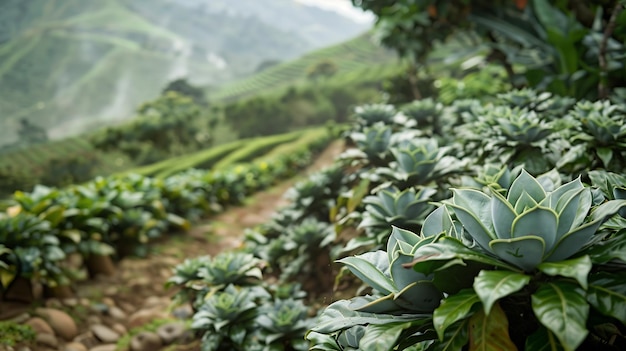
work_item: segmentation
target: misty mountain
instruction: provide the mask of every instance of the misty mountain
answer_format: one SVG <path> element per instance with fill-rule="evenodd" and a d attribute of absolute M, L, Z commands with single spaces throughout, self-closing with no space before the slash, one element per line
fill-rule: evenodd
<path fill-rule="evenodd" d="M 31 123 L 45 128 L 52 137 L 59 137 L 127 119 L 140 103 L 154 98 L 170 80 L 185 77 L 197 85 L 219 85 L 254 72 L 261 63 L 268 60 L 286 60 L 297 57 L 311 50 L 347 39 L 367 29 L 367 25 L 356 23 L 335 13 L 303 5 L 290 0 L 1 0 L 0 5 L 0 120 L 3 126 L 0 130 L 0 145 L 17 142 L 16 133 L 21 119 L 28 119 Z"/>

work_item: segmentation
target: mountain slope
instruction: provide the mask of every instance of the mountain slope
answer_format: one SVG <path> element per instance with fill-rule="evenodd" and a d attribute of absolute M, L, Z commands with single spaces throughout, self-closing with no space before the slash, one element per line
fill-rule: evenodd
<path fill-rule="evenodd" d="M 247 0 L 233 1 L 111 0 L 101 1 L 67 0 L 3 0 L 0 4 L 0 121 L 4 128 L 0 128 L 0 145 L 17 142 L 16 133 L 23 118 L 46 129 L 51 137 L 61 137 L 127 118 L 139 104 L 156 96 L 168 81 L 185 76 L 194 83 L 217 85 L 253 71 L 264 60 L 283 60 L 296 57 L 328 40 L 330 36 L 313 36 L 305 34 L 307 30 L 291 31 L 277 24 L 292 11 L 310 13 L 308 22 L 314 22 L 315 18 L 325 18 L 319 9 L 303 7 L 288 0 L 272 0 L 264 3 L 277 7 L 284 6 L 284 10 L 275 12 L 275 16 L 254 16 L 242 6 Z M 363 27 L 326 12 L 332 23 L 323 22 L 329 32 L 338 29 L 347 33 L 346 27 L 355 30 Z M 233 5 L 221 9 L 212 5 L 219 3 Z M 319 41 L 311 42 L 306 37 L 315 37 Z"/>

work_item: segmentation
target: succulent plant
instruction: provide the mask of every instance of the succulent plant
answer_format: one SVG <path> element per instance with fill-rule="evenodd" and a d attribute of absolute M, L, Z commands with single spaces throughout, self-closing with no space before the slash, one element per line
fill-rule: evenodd
<path fill-rule="evenodd" d="M 371 126 L 379 122 L 382 122 L 389 125 L 393 124 L 394 118 L 396 116 L 397 112 L 393 105 L 383 104 L 371 104 L 369 105 L 365 105 L 359 106 L 355 108 L 355 118 L 357 123 L 362 126 Z"/>
<path fill-rule="evenodd" d="M 308 344 L 302 337 L 312 324 L 312 320 L 308 316 L 308 309 L 301 300 L 289 298 L 287 299 L 277 299 L 270 303 L 264 304 L 259 310 L 260 313 L 256 321 L 261 330 L 260 334 L 263 342 L 267 345 L 289 345 L 295 350 L 308 350 Z"/>
<path fill-rule="evenodd" d="M 494 190 L 489 195 L 475 189 L 453 189 L 454 197 L 445 203 L 452 208 L 463 226 L 480 247 L 505 261 L 513 264 L 527 271 L 533 271 L 540 263 L 564 260 L 571 256 L 587 245 L 605 218 L 605 210 L 595 210 L 592 220 L 584 222 L 592 206 L 592 197 L 590 188 L 585 188 L 579 178 L 552 191 L 548 191 L 532 176 L 523 170 L 511 185 L 505 196 Z M 608 204 L 606 208 L 616 204 Z"/>
<path fill-rule="evenodd" d="M 424 219 L 428 213 L 432 212 L 433 206 L 428 203 L 432 200 L 432 195 L 436 193 L 436 190 L 431 188 L 421 188 L 418 190 L 411 188 L 401 191 L 394 187 L 387 188 L 378 190 L 375 195 L 371 195 L 364 198 L 362 202 L 365 206 L 365 210 L 362 214 L 362 220 L 359 225 L 359 228 L 365 228 L 366 232 L 366 237 L 357 237 L 353 240 L 361 245 L 370 244 L 375 246 L 384 244 L 387 240 L 392 226 L 415 232 L 419 232 Z M 347 247 L 353 248 L 357 247 L 355 243 L 348 243 Z"/>
<path fill-rule="evenodd" d="M 419 138 L 410 140 L 405 140 L 390 148 L 395 160 L 389 167 L 383 167 L 375 170 L 373 174 L 389 181 L 395 186 L 402 190 L 412 186 L 425 185 L 432 181 L 444 182 L 445 178 L 453 174 L 463 172 L 466 164 L 466 162 L 458 160 L 457 158 L 446 155 L 453 150 L 449 147 L 439 147 L 438 142 L 434 139 L 428 139 Z"/>
<path fill-rule="evenodd" d="M 215 351 L 224 349 L 239 350 L 245 350 L 245 346 L 256 342 L 251 340 L 254 321 L 258 314 L 258 305 L 256 300 L 269 298 L 269 294 L 263 289 L 259 287 L 255 289 L 237 287 L 231 284 L 222 291 L 212 295 L 200 306 L 199 310 L 193 317 L 192 328 L 203 332 L 202 341 L 202 350 Z"/>
<path fill-rule="evenodd" d="M 441 292 L 435 288 L 428 276 L 405 268 L 404 265 L 412 261 L 415 250 L 431 241 L 433 237 L 423 238 L 416 234 L 393 226 L 392 232 L 387 243 L 387 251 L 378 251 L 370 252 L 357 256 L 350 256 L 337 261 L 345 264 L 350 271 L 375 291 L 374 295 L 355 299 L 352 304 L 358 311 L 382 313 L 398 313 L 402 311 L 421 312 L 430 312 L 437 307 L 442 296 Z"/>

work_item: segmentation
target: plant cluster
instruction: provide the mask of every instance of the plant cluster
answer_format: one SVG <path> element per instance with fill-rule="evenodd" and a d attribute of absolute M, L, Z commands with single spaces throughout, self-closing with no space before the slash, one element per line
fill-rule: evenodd
<path fill-rule="evenodd" d="M 297 286 L 289 285 L 264 284 L 261 269 L 263 262 L 251 254 L 243 252 L 226 252 L 213 257 L 201 257 L 187 260 L 175 268 L 174 275 L 168 281 L 168 285 L 181 288 L 175 298 L 180 302 L 191 302 L 195 312 L 191 326 L 202 338 L 202 350 L 257 350 L 261 351 L 280 350 L 308 350 L 308 344 L 301 336 L 311 327 L 313 321 L 309 316 L 309 310 L 302 301 L 304 294 Z"/>
<path fill-rule="evenodd" d="M 466 147 L 451 147 L 460 160 L 447 177 L 431 175 L 442 161 L 441 154 L 425 145 L 415 151 L 403 150 L 431 130 L 411 131 L 394 122 L 402 117 L 389 106 L 366 126 L 359 115 L 350 135 L 357 150 L 343 154 L 352 173 L 345 176 L 365 179 L 337 199 L 340 229 L 351 227 L 362 230 L 341 251 L 370 251 L 338 260 L 364 284 L 366 295 L 337 301 L 326 308 L 307 336 L 313 350 L 447 350 L 451 349 L 528 350 L 622 349 L 626 344 L 626 299 L 624 243 L 626 236 L 626 182 L 620 162 L 626 151 L 617 139 L 624 116 L 621 106 L 605 102 L 577 102 L 527 90 L 505 93 L 488 103 L 466 102 L 440 108 L 443 136 L 428 141 L 455 142 Z M 377 137 L 358 137 L 372 130 L 378 130 Z M 404 139 L 402 132 L 415 137 Z"/>
<path fill-rule="evenodd" d="M 268 159 L 258 158 L 252 163 L 234 165 L 218 171 L 191 170 L 162 179 L 133 175 L 118 177 L 97 178 L 87 183 L 60 189 L 37 186 L 32 193 L 17 192 L 11 200 L 13 205 L 7 212 L 0 215 L 0 293 L 4 294 L 17 277 L 32 279 L 51 287 L 68 284 L 84 275 L 82 269 L 87 267 L 73 267 L 68 264 L 69 256 L 77 254 L 84 258 L 87 265 L 91 256 L 107 256 L 142 255 L 146 253 L 150 242 L 167 233 L 186 230 L 190 221 L 222 209 L 226 206 L 240 203 L 247 196 L 254 192 L 272 185 L 276 180 L 292 176 L 310 161 L 311 155 L 328 143 L 328 134 L 286 152 L 273 155 Z"/>
<path fill-rule="evenodd" d="M 205 304 L 194 317 L 195 326 L 212 332 L 203 342 L 211 349 L 244 347 L 258 339 L 248 330 L 234 329 L 234 324 L 258 323 L 256 310 L 266 293 L 256 289 L 261 283 L 258 268 L 262 266 L 266 281 L 285 283 L 299 282 L 313 299 L 327 292 L 336 274 L 335 287 L 344 286 L 348 270 L 361 284 L 359 296 L 337 301 L 319 312 L 318 319 L 306 334 L 311 350 L 455 350 L 459 349 L 526 350 L 622 349 L 626 344 L 626 259 L 624 252 L 626 229 L 626 177 L 622 169 L 612 166 L 626 155 L 621 139 L 587 131 L 606 129 L 619 136 L 620 130 L 607 121 L 623 120 L 622 106 L 610 103 L 577 102 L 532 90 L 519 90 L 489 98 L 487 102 L 464 100 L 447 105 L 427 100 L 406 106 L 368 105 L 356 110 L 352 127 L 343 134 L 351 147 L 329 168 L 310 177 L 289 190 L 290 205 L 280 210 L 269 222 L 247 233 L 240 266 L 246 269 L 228 269 L 240 282 L 207 283 L 208 272 L 201 266 L 214 264 L 210 259 L 178 267 L 177 279 L 185 298 Z M 577 147 L 597 151 L 599 145 L 609 145 L 611 163 L 606 163 L 607 152 L 587 152 L 568 157 Z M 345 267 L 340 271 L 329 262 L 336 259 Z"/>

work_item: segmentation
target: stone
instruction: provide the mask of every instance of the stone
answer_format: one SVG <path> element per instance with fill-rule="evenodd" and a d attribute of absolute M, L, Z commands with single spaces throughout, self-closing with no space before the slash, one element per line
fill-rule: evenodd
<path fill-rule="evenodd" d="M 102 299 L 102 303 L 103 303 L 110 307 L 115 306 L 115 303 L 112 298 L 108 297 L 103 297 Z"/>
<path fill-rule="evenodd" d="M 89 349 L 89 351 L 116 351 L 117 349 L 117 344 L 106 344 L 104 345 L 99 345 Z"/>
<path fill-rule="evenodd" d="M 116 323 L 111 326 L 112 329 L 121 335 L 125 335 L 128 332 L 125 326 L 120 323 Z"/>
<path fill-rule="evenodd" d="M 159 306 L 163 305 L 162 304 L 162 299 L 156 296 L 150 296 L 145 300 L 143 308 L 149 308 Z"/>
<path fill-rule="evenodd" d="M 91 325 L 90 329 L 96 338 L 104 343 L 113 343 L 117 342 L 120 337 L 120 335 L 116 332 L 110 328 L 101 324 Z"/>
<path fill-rule="evenodd" d="M 137 309 L 132 305 L 128 303 L 124 302 L 119 302 L 117 305 L 121 308 L 127 313 L 132 313 L 136 311 Z"/>
<path fill-rule="evenodd" d="M 152 332 L 143 331 L 135 335 L 131 338 L 130 345 L 130 351 L 151 351 L 158 350 L 162 346 L 162 342 L 159 336 Z"/>
<path fill-rule="evenodd" d="M 123 320 L 127 318 L 127 314 L 120 308 L 116 306 L 111 306 L 109 309 L 108 314 L 115 319 L 119 320 Z"/>
<path fill-rule="evenodd" d="M 68 314 L 63 311 L 55 309 L 47 308 L 38 308 L 35 310 L 35 314 L 40 316 L 47 321 L 47 322 L 54 331 L 56 335 L 66 340 L 71 340 L 78 335 L 78 329 L 76 324 L 72 318 Z"/>
<path fill-rule="evenodd" d="M 24 324 L 31 326 L 34 331 L 38 334 L 49 334 L 54 335 L 55 333 L 51 326 L 43 319 L 39 317 L 33 317 L 26 321 Z"/>
<path fill-rule="evenodd" d="M 51 308 L 57 309 L 62 307 L 63 305 L 61 301 L 57 298 L 50 298 L 45 301 L 45 303 L 46 307 Z"/>
<path fill-rule="evenodd" d="M 129 317 L 128 323 L 128 327 L 131 328 L 142 326 L 156 319 L 166 318 L 166 315 L 164 311 L 160 309 L 144 309 L 136 312 Z"/>
<path fill-rule="evenodd" d="M 37 344 L 53 348 L 57 348 L 58 344 L 58 341 L 55 335 L 51 334 L 37 334 L 36 338 L 36 342 Z"/>
<path fill-rule="evenodd" d="M 66 344 L 63 350 L 64 351 L 88 351 L 88 349 L 84 344 L 76 342 L 73 342 Z"/>
<path fill-rule="evenodd" d="M 82 344 L 89 348 L 96 346 L 99 343 L 91 331 L 87 331 L 87 332 L 81 334 L 74 338 L 73 342 Z"/>
<path fill-rule="evenodd" d="M 189 319 L 193 316 L 194 312 L 192 307 L 189 303 L 184 305 L 180 306 L 172 310 L 171 314 L 175 317 L 179 319 Z"/>
<path fill-rule="evenodd" d="M 87 321 L 88 325 L 91 325 L 102 324 L 102 320 L 100 317 L 93 315 L 87 317 Z"/>
<path fill-rule="evenodd" d="M 156 332 L 161 339 L 164 344 L 168 345 L 173 343 L 179 340 L 184 335 L 187 330 L 185 323 L 178 321 L 175 322 L 167 323 L 159 327 Z"/>
<path fill-rule="evenodd" d="M 90 310 L 94 313 L 102 314 L 107 313 L 108 313 L 109 309 L 109 305 L 108 305 L 104 303 L 94 303 L 90 306 Z"/>
<path fill-rule="evenodd" d="M 74 307 L 78 305 L 79 301 L 77 298 L 73 297 L 69 298 L 66 298 L 62 300 L 63 304 L 66 306 L 70 307 Z"/>

